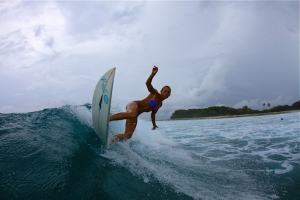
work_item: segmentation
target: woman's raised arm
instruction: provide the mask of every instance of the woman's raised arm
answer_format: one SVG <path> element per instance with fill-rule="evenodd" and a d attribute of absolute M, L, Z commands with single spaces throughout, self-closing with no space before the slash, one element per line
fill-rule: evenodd
<path fill-rule="evenodd" d="M 151 83 L 153 78 L 156 74 L 158 71 L 158 67 L 154 66 L 152 70 L 152 72 L 148 78 L 146 82 L 146 86 L 147 86 L 149 92 L 153 94 L 155 94 L 159 92 L 153 87 Z"/>

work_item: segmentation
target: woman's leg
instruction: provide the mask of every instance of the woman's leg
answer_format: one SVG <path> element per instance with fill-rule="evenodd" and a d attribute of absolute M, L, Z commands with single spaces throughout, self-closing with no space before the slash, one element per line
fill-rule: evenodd
<path fill-rule="evenodd" d="M 113 140 L 122 141 L 120 140 L 130 139 L 132 136 L 137 124 L 137 117 L 134 118 L 130 119 L 127 119 L 126 121 L 125 130 L 124 134 L 119 134 L 114 136 L 113 139 Z"/>
<path fill-rule="evenodd" d="M 126 119 L 136 118 L 138 114 L 138 104 L 136 102 L 133 102 L 129 103 L 126 107 L 126 112 L 122 112 L 114 114 L 110 116 L 110 121 Z"/>
<path fill-rule="evenodd" d="M 117 120 L 126 119 L 125 132 L 122 134 L 115 135 L 113 138 L 113 140 L 117 140 L 118 141 L 126 139 L 130 139 L 132 136 L 137 124 L 138 106 L 139 105 L 135 102 L 131 102 L 126 106 L 127 111 L 125 112 L 118 113 L 111 116 L 110 117 L 110 121 Z"/>

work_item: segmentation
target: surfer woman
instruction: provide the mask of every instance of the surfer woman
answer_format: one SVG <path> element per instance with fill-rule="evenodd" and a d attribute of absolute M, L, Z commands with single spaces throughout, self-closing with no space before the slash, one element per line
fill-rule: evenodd
<path fill-rule="evenodd" d="M 156 74 L 158 71 L 158 67 L 154 66 L 152 70 L 152 72 L 146 82 L 146 84 L 147 88 L 150 93 L 145 99 L 141 100 L 137 100 L 130 103 L 126 106 L 126 112 L 122 112 L 114 114 L 115 115 L 110 116 L 110 121 L 127 119 L 126 120 L 125 131 L 123 134 L 119 134 L 114 136 L 113 139 L 114 140 L 120 141 L 126 139 L 130 139 L 132 136 L 137 124 L 137 119 L 140 114 L 144 112 L 148 112 L 152 111 L 151 116 L 151 118 L 153 126 L 152 130 L 154 130 L 159 127 L 156 124 L 155 119 L 155 115 L 157 111 L 162 105 L 162 101 L 166 99 L 170 96 L 171 92 L 171 88 L 169 86 L 165 86 L 162 88 L 160 93 L 153 87 L 151 83 L 153 78 Z"/>

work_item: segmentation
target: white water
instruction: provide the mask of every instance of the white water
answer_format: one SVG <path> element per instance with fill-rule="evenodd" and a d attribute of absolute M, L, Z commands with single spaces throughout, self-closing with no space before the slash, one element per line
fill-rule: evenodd
<path fill-rule="evenodd" d="M 186 194 L 196 199 L 271 199 L 276 198 L 275 186 L 272 179 L 274 175 L 291 172 L 294 168 L 292 162 L 300 163 L 300 156 L 299 147 L 300 143 L 299 134 L 299 113 L 290 113 L 292 114 L 223 119 L 168 121 L 158 121 L 157 123 L 160 128 L 154 131 L 151 130 L 151 122 L 140 120 L 133 136 L 129 141 L 114 143 L 101 155 L 111 160 L 115 164 L 126 168 L 134 174 L 143 178 L 144 182 L 158 181 L 162 184 L 171 187 L 177 192 Z M 110 123 L 111 133 L 121 133 L 124 129 L 124 120 Z"/>

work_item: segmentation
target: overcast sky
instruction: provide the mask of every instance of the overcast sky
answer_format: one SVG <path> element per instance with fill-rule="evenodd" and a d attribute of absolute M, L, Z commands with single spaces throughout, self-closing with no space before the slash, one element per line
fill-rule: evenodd
<path fill-rule="evenodd" d="M 114 2 L 92 1 L 88 2 L 74 1 L 20 1 L 0 1 L 0 113 L 37 111 L 46 108 L 60 107 L 67 104 L 80 105 L 91 102 L 96 83 L 103 73 L 116 66 L 115 82 L 113 92 L 113 107 L 124 111 L 127 103 L 145 98 L 148 94 L 145 82 L 151 72 L 153 65 L 159 66 L 159 70 L 152 83 L 158 91 L 165 85 L 171 86 L 172 93 L 157 114 L 157 119 L 167 119 L 176 109 L 201 108 L 219 105 L 238 108 L 245 106 L 255 109 L 263 109 L 262 103 L 271 103 L 271 107 L 278 105 L 290 105 L 299 99 L 299 1 L 282 2 L 278 1 L 229 1 L 216 1 L 166 2 L 150 1 Z"/>

